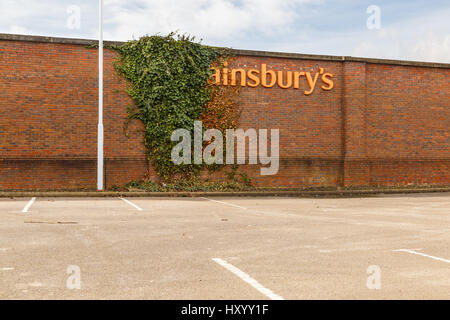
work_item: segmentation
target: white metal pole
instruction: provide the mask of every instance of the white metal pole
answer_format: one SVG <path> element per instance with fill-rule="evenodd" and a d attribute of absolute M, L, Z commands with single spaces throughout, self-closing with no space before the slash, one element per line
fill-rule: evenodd
<path fill-rule="evenodd" d="M 99 96 L 98 98 L 99 102 L 98 111 L 99 112 L 98 119 L 98 143 L 97 176 L 97 190 L 103 190 L 103 164 L 104 160 L 103 155 L 103 142 L 104 138 L 103 119 L 103 18 L 102 14 L 103 6 L 103 0 L 99 0 Z"/>

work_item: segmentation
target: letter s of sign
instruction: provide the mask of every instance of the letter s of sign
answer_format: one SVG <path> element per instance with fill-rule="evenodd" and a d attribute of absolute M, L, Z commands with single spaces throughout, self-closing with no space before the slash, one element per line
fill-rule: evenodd
<path fill-rule="evenodd" d="M 250 87 L 258 87 L 256 86 L 260 85 L 260 80 L 259 76 L 260 72 L 258 70 L 254 69 L 250 69 L 249 71 L 248 69 L 247 75 L 248 79 L 254 81 L 252 82 L 247 82 L 247 85 Z"/>
<path fill-rule="evenodd" d="M 323 86 L 321 86 L 323 90 L 327 90 L 327 91 L 331 90 L 334 86 L 334 82 L 330 79 L 334 76 L 330 73 L 324 73 L 321 78 L 323 83 L 327 84 L 328 86 L 321 85 Z"/>

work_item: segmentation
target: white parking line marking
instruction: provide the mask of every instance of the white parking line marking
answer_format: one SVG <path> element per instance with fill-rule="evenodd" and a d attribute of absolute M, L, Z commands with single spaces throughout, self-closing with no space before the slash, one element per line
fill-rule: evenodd
<path fill-rule="evenodd" d="M 143 211 L 143 209 L 138 206 L 130 201 L 124 198 L 119 197 L 121 198 L 120 199 L 127 203 L 135 208 L 140 211 Z"/>
<path fill-rule="evenodd" d="M 399 249 L 397 250 L 392 250 L 395 252 L 405 252 L 422 256 L 430 258 L 436 260 L 441 261 L 446 263 L 450 263 L 450 260 L 449 260 L 442 258 L 425 254 L 411 249 Z"/>
<path fill-rule="evenodd" d="M 273 300 L 284 300 L 284 298 L 274 293 L 269 289 L 261 285 L 261 284 L 246 273 L 242 271 L 236 267 L 230 264 L 224 260 L 219 258 L 213 258 L 212 260 L 228 270 L 241 279 L 249 284 L 261 293 Z"/>
<path fill-rule="evenodd" d="M 248 209 L 245 207 L 244 207 L 230 203 L 220 201 L 211 199 L 204 197 L 200 197 L 200 198 L 210 201 L 226 205 L 235 207 L 246 210 Z"/>
<path fill-rule="evenodd" d="M 37 198 L 33 197 L 32 198 L 23 209 L 22 212 L 24 213 L 28 212 L 29 209 L 35 201 L 36 199 Z"/>

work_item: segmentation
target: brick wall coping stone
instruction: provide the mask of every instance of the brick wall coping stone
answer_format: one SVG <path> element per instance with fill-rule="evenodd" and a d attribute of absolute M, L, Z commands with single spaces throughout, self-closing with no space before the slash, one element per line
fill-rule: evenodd
<path fill-rule="evenodd" d="M 320 60 L 340 62 L 363 62 L 373 64 L 380 64 L 424 67 L 437 68 L 450 68 L 450 63 L 425 62 L 417 61 L 383 59 L 355 57 L 307 54 L 281 52 L 259 51 L 253 50 L 231 49 L 234 54 L 244 56 L 272 57 L 277 58 L 283 58 L 309 60 Z M 28 35 L 10 34 L 0 33 L 0 40 L 21 41 L 25 41 L 47 43 L 70 44 L 81 45 L 95 45 L 99 41 L 90 39 L 66 38 Z M 104 45 L 121 45 L 126 42 L 114 41 L 104 41 Z"/>

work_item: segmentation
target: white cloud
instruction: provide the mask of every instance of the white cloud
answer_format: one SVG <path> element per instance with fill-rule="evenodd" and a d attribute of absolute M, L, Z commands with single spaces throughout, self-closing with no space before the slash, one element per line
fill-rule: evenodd
<path fill-rule="evenodd" d="M 352 56 L 363 57 L 371 57 L 369 56 L 376 57 L 381 57 L 384 55 L 382 50 L 373 43 L 374 42 L 368 41 L 362 41 L 353 49 Z"/>
<path fill-rule="evenodd" d="M 116 25 L 106 33 L 109 38 L 124 40 L 129 39 L 131 35 L 137 36 L 159 32 L 163 34 L 177 30 L 209 39 L 223 39 L 231 37 L 242 37 L 247 33 L 255 33 L 270 34 L 283 32 L 290 28 L 298 16 L 302 4 L 314 2 L 321 4 L 321 0 L 243 0 L 239 1 L 225 0 L 198 0 L 182 1 L 176 0 L 152 1 L 136 0 L 131 3 L 117 0 L 105 0 L 106 17 L 105 21 L 111 25 Z"/>
<path fill-rule="evenodd" d="M 318 0 L 104 0 L 105 32 L 105 40 L 129 40 L 145 34 L 166 34 L 172 31 L 191 34 L 203 39 L 206 44 L 248 49 L 336 55 L 348 55 L 379 58 L 450 62 L 449 38 L 450 34 L 450 5 L 430 4 L 425 12 L 409 12 L 401 1 L 391 1 L 387 4 L 380 4 L 382 11 L 382 19 L 381 30 L 367 30 L 365 20 L 367 18 L 366 7 L 351 1 Z M 0 24 L 0 32 L 68 37 L 97 38 L 97 16 L 98 2 L 93 0 L 0 0 L 0 10 L 2 17 Z M 67 24 L 68 14 L 66 8 L 71 5 L 81 6 L 81 29 L 68 29 Z M 424 4 L 424 0 L 412 0 L 412 3 L 418 2 Z"/>
<path fill-rule="evenodd" d="M 383 39 L 377 40 L 378 39 L 362 40 L 353 48 L 351 55 L 355 56 L 392 59 L 412 60 L 450 63 L 450 34 L 442 31 L 428 31 L 415 34 L 414 37 L 406 37 L 402 38 L 398 31 L 392 30 L 389 36 Z"/>
<path fill-rule="evenodd" d="M 28 34 L 37 35 L 77 37 L 91 37 L 96 36 L 97 22 L 97 1 L 89 0 L 0 0 L 0 12 L 2 16 L 0 20 L 0 32 Z M 69 28 L 67 22 L 71 14 L 67 9 L 72 6 L 77 6 L 81 7 L 81 30 L 76 30 Z"/>
<path fill-rule="evenodd" d="M 9 33 L 16 34 L 25 34 L 27 33 L 27 29 L 24 27 L 15 25 L 11 25 L 9 29 Z"/>
<path fill-rule="evenodd" d="M 450 62 L 450 34 L 441 32 L 441 33 L 430 31 L 426 33 L 414 43 L 409 46 L 401 49 L 403 53 L 402 54 L 408 59 L 414 59 L 418 58 L 422 60 L 431 61 L 435 61 Z"/>
<path fill-rule="evenodd" d="M 396 59 L 425 61 L 450 63 L 450 25 L 448 18 L 450 15 L 450 9 L 443 9 L 430 14 L 417 16 L 411 19 L 397 22 L 387 26 L 376 32 L 370 31 L 366 31 L 358 36 L 359 41 L 353 48 L 352 55 L 357 56 Z"/>

